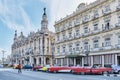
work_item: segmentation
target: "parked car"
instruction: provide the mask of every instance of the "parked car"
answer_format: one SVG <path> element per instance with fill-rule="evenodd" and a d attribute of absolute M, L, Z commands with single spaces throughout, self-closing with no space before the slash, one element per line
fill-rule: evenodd
<path fill-rule="evenodd" d="M 47 65 L 43 67 L 39 70 L 46 72 L 48 72 L 48 71 L 50 67 L 50 65 Z"/>
<path fill-rule="evenodd" d="M 3 68 L 3 66 L 4 65 L 0 64 L 0 68 Z"/>
<path fill-rule="evenodd" d="M 108 68 L 96 66 L 97 67 L 93 66 L 88 66 L 90 67 L 72 67 L 71 70 L 72 73 L 83 74 L 107 74 L 112 72 L 112 68 Z"/>
<path fill-rule="evenodd" d="M 49 72 L 57 73 L 58 72 L 70 72 L 71 71 L 71 67 L 65 66 L 54 66 L 49 68 Z"/>
<path fill-rule="evenodd" d="M 38 71 L 43 67 L 39 66 L 34 66 L 33 69 L 34 71 Z"/>
<path fill-rule="evenodd" d="M 32 66 L 30 65 L 25 65 L 24 64 L 23 69 L 32 69 Z"/>
<path fill-rule="evenodd" d="M 13 69 L 18 69 L 18 64 L 13 64 Z"/>
<path fill-rule="evenodd" d="M 117 73 L 120 74 L 120 66 L 115 65 L 111 65 L 112 69 L 113 69 L 113 73 Z"/>

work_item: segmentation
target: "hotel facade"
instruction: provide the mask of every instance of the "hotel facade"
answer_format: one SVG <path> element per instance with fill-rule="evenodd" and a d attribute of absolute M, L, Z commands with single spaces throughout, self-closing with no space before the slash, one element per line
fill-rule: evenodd
<path fill-rule="evenodd" d="M 54 38 L 55 34 L 54 33 L 48 30 L 48 22 L 46 12 L 44 7 L 44 12 L 42 17 L 41 26 L 41 30 L 39 30 L 36 32 L 30 32 L 30 33 L 27 37 L 23 35 L 23 32 L 21 32 L 20 36 L 17 36 L 17 31 L 15 31 L 14 40 L 14 41 L 11 48 L 12 50 L 11 49 L 12 53 L 11 55 L 12 57 L 12 64 L 18 64 L 20 63 L 24 65 L 39 65 L 43 66 L 48 65 L 46 64 L 52 65 L 54 60 L 54 50 L 55 36 Z"/>
<path fill-rule="evenodd" d="M 110 64 L 120 65 L 120 0 L 96 0 L 96 1 L 87 5 L 83 3 L 79 4 L 76 10 L 71 14 L 55 22 L 55 26 L 54 24 L 56 36 L 55 37 L 56 46 L 55 48 L 56 54 L 55 58 L 56 64 L 63 66 L 67 65 L 71 66 L 74 65 L 74 66 L 78 65 L 82 66 L 89 65 L 89 66 L 96 65 L 106 66 Z"/>

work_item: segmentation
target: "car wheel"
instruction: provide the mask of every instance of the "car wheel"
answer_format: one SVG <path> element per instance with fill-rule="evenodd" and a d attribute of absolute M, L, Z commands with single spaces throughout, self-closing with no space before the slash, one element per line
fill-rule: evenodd
<path fill-rule="evenodd" d="M 108 74 L 107 70 L 106 72 L 105 70 L 103 73 L 104 76 L 104 74 Z"/>
<path fill-rule="evenodd" d="M 56 69 L 55 71 L 52 72 L 57 73 Z"/>
<path fill-rule="evenodd" d="M 84 75 L 85 75 L 85 72 L 82 72 L 79 74 Z"/>
<path fill-rule="evenodd" d="M 118 74 L 120 74 L 120 70 L 119 69 Z"/>
<path fill-rule="evenodd" d="M 73 74 L 74 74 L 74 71 L 73 70 L 69 71 Z"/>

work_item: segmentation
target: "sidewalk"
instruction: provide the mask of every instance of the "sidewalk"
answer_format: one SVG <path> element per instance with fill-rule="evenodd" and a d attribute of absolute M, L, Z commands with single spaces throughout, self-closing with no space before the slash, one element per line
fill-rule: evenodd
<path fill-rule="evenodd" d="M 8 71 L 12 70 L 12 68 L 0 68 L 0 71 Z"/>
<path fill-rule="evenodd" d="M 115 77 L 120 77 L 120 74 L 104 74 L 103 76 Z"/>

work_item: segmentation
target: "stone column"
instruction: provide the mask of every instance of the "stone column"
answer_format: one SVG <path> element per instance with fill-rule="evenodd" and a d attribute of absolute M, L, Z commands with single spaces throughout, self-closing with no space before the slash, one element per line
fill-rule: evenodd
<path fill-rule="evenodd" d="M 115 57 L 115 65 L 118 65 L 117 56 L 117 55 L 116 53 L 114 59 Z"/>
<path fill-rule="evenodd" d="M 104 55 L 102 55 L 102 67 L 104 67 Z"/>
<path fill-rule="evenodd" d="M 67 57 L 67 66 L 69 66 L 69 59 Z"/>
<path fill-rule="evenodd" d="M 48 45 L 49 49 L 49 53 L 52 54 L 52 50 L 51 41 L 49 37 L 49 47 Z"/>
<path fill-rule="evenodd" d="M 91 66 L 93 66 L 93 56 L 91 56 Z"/>
<path fill-rule="evenodd" d="M 63 64 L 63 59 L 61 59 L 61 67 Z"/>
<path fill-rule="evenodd" d="M 36 57 L 36 64 L 39 65 L 39 57 Z"/>
<path fill-rule="evenodd" d="M 74 66 L 76 66 L 76 58 L 74 58 Z"/>
<path fill-rule="evenodd" d="M 82 66 L 84 66 L 84 57 L 82 57 Z"/>
<path fill-rule="evenodd" d="M 42 56 L 43 52 L 43 45 L 42 38 L 40 38 L 40 45 L 39 43 L 40 47 L 40 52 L 42 53 L 40 53 Z M 41 60 L 42 60 L 42 59 L 41 58 Z"/>

